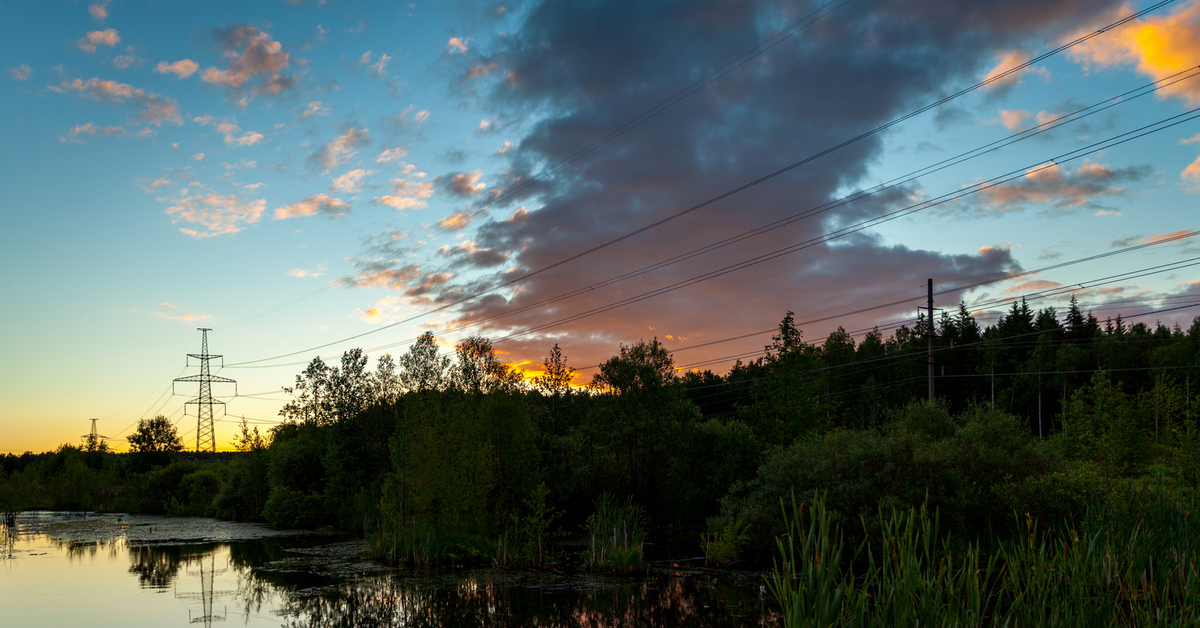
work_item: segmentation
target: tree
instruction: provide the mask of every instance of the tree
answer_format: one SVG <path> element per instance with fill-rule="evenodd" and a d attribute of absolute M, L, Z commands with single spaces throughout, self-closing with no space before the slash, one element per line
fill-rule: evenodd
<path fill-rule="evenodd" d="M 256 451 L 266 449 L 267 445 L 266 441 L 261 435 L 257 427 L 254 427 L 252 431 L 248 425 L 247 420 L 243 417 L 240 428 L 240 434 L 233 439 L 232 443 L 236 451 L 245 452 Z"/>
<path fill-rule="evenodd" d="M 434 335 L 430 332 L 424 332 L 404 355 L 399 358 L 398 364 L 400 368 L 399 383 L 402 390 L 406 392 L 415 392 L 446 389 L 450 367 L 450 357 L 440 355 Z"/>
<path fill-rule="evenodd" d="M 343 353 L 340 367 L 328 367 L 319 357 L 314 359 L 302 374 L 297 375 L 295 387 L 284 387 L 284 391 L 295 397 L 280 410 L 280 414 L 290 420 L 319 426 L 332 424 L 339 420 L 361 412 L 376 399 L 377 384 L 366 367 L 368 359 L 360 347 Z"/>
<path fill-rule="evenodd" d="M 173 456 L 185 447 L 174 425 L 164 415 L 159 415 L 151 419 L 141 419 L 133 434 L 127 438 L 137 467 L 146 468 L 168 464 Z"/>

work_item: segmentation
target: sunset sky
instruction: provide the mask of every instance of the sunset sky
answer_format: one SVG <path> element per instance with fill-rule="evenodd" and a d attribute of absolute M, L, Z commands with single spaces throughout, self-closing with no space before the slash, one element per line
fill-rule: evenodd
<path fill-rule="evenodd" d="M 196 421 L 182 410 L 195 389 L 170 380 L 199 370 L 185 367 L 185 353 L 200 353 L 200 326 L 238 389 L 219 387 L 229 413 L 215 427 L 225 449 L 242 415 L 267 428 L 289 397 L 281 392 L 314 356 L 333 362 L 351 347 L 399 355 L 421 332 L 432 330 L 446 346 L 472 333 L 490 337 L 510 364 L 533 371 L 557 342 L 584 383 L 621 344 L 656 337 L 675 352 L 677 365 L 726 372 L 734 356 L 754 357 L 788 309 L 812 342 L 841 325 L 852 332 L 911 320 L 924 299 L 926 277 L 941 291 L 988 278 L 1011 278 L 937 296 L 940 308 L 964 302 L 985 324 L 1023 294 L 1034 307 L 1063 307 L 1072 293 L 1101 319 L 1120 314 L 1187 327 L 1200 310 L 1200 229 L 1200 52 L 1200 2 L 920 0 L 394 3 L 317 0 L 212 2 L 0 2 L 5 226 L 0 232 L 0 452 L 43 451 L 80 440 L 94 418 L 119 451 L 137 419 L 164 413 L 194 448 Z M 1014 275 L 1162 240 L 1162 244 L 1039 272 Z"/>

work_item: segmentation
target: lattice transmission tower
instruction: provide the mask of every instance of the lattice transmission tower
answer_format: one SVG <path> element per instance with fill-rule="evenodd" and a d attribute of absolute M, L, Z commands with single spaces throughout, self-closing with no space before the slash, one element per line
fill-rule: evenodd
<path fill-rule="evenodd" d="M 236 380 L 212 375 L 210 371 L 210 360 L 220 359 L 223 368 L 223 356 L 208 354 L 207 333 L 211 328 L 198 328 L 202 333 L 202 354 L 187 354 L 189 358 L 199 359 L 201 374 L 173 379 L 173 394 L 175 382 L 199 382 L 199 393 L 196 398 L 185 402 L 185 415 L 187 405 L 196 405 L 198 422 L 196 452 L 208 449 L 215 454 L 216 446 L 213 406 L 219 404 L 224 412 L 225 403 L 212 398 L 212 383 L 231 383 L 235 385 L 234 396 L 236 396 Z"/>

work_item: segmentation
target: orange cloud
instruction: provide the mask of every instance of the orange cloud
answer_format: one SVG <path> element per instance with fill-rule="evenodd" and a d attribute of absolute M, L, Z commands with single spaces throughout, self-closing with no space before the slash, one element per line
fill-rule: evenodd
<path fill-rule="evenodd" d="M 107 8 L 108 0 L 104 2 L 90 5 L 88 10 L 90 15 L 95 19 L 102 24 L 108 16 L 108 12 Z"/>
<path fill-rule="evenodd" d="M 1145 174 L 1139 169 L 1125 169 L 1115 170 L 1105 165 L 1092 162 L 1085 162 L 1074 171 L 1056 164 L 1032 169 L 1020 180 L 986 189 L 980 194 L 994 211 L 1008 211 L 1020 209 L 1025 204 L 1048 204 L 1057 209 L 1065 209 L 1082 206 L 1101 196 L 1119 195 L 1125 192 L 1123 188 L 1115 187 L 1115 183 L 1127 180 L 1136 180 Z"/>
<path fill-rule="evenodd" d="M 1000 111 L 1000 118 L 1002 123 L 1008 130 L 1013 131 L 1020 130 L 1031 116 L 1030 112 L 1019 109 L 1013 110 L 1004 110 Z"/>
<path fill-rule="evenodd" d="M 461 230 L 467 227 L 471 221 L 471 217 L 467 213 L 461 212 L 457 212 L 440 220 L 437 223 L 440 228 L 446 229 Z"/>
<path fill-rule="evenodd" d="M 983 89 L 992 90 L 1010 86 L 1021 82 L 1021 76 L 1029 71 L 1040 75 L 1044 78 L 1049 78 L 1049 72 L 1043 68 L 1030 67 L 1007 75 L 1002 78 L 997 78 L 1005 73 L 1029 61 L 1028 55 L 1020 51 L 1008 51 L 1001 54 L 997 64 L 984 76 L 983 81 L 990 81 Z"/>
<path fill-rule="evenodd" d="M 110 28 L 102 30 L 94 31 L 88 33 L 82 38 L 77 41 L 77 45 L 80 49 L 90 53 L 95 53 L 97 45 L 114 46 L 121 41 L 118 33 L 115 29 Z"/>
<path fill-rule="evenodd" d="M 1106 67 L 1120 65 L 1133 65 L 1141 73 L 1158 80 L 1197 65 L 1200 60 L 1200 3 L 1192 2 L 1165 16 L 1153 16 L 1135 20 L 1073 48 L 1070 53 L 1076 60 L 1089 66 Z M 1164 93 L 1185 99 L 1193 105 L 1200 104 L 1200 85 L 1195 81 L 1183 81 L 1163 89 Z"/>
<path fill-rule="evenodd" d="M 126 84 L 97 78 L 92 78 L 86 81 L 79 79 L 63 82 L 61 88 L 51 87 L 57 92 L 76 92 L 86 98 L 115 103 L 132 103 L 140 108 L 137 115 L 145 122 L 159 126 L 165 121 L 182 124 L 178 102 L 173 99 Z"/>
<path fill-rule="evenodd" d="M 356 148 L 369 142 L 367 129 L 363 129 L 351 127 L 346 132 L 332 140 L 309 158 L 327 169 L 337 167 L 356 154 Z"/>
<path fill-rule="evenodd" d="M 432 183 L 415 181 L 411 179 L 394 179 L 392 182 L 393 190 L 392 194 L 376 198 L 375 203 L 386 205 L 398 210 L 411 209 L 421 209 L 427 206 L 427 202 L 434 192 Z"/>
<path fill-rule="evenodd" d="M 206 231 L 183 227 L 179 229 L 182 233 L 197 238 L 202 238 L 236 233 L 244 229 L 245 225 L 257 222 L 265 208 L 265 198 L 252 201 L 243 201 L 236 195 L 208 194 L 184 196 L 178 200 L 164 212 L 173 216 L 173 224 L 182 221 L 203 227 Z"/>
<path fill-rule="evenodd" d="M 154 71 L 161 74 L 174 74 L 180 79 L 184 79 L 190 77 L 199 69 L 199 65 L 195 62 L 189 59 L 183 59 L 173 63 L 159 62 Z"/>
<path fill-rule="evenodd" d="M 121 135 L 125 133 L 124 127 L 118 126 L 98 126 L 90 122 L 81 125 L 77 125 L 68 131 L 67 135 L 60 138 L 60 141 L 67 143 L 79 143 L 78 135 Z"/>
<path fill-rule="evenodd" d="M 314 195 L 296 203 L 275 209 L 274 219 L 279 220 L 296 217 L 310 216 L 318 214 L 323 214 L 333 217 L 342 216 L 350 210 L 350 205 L 342 200 L 322 193 Z"/>
<path fill-rule="evenodd" d="M 365 169 L 354 169 L 334 179 L 333 184 L 333 189 L 347 193 L 353 193 L 359 191 L 361 180 L 365 177 L 370 175 L 374 172 Z"/>
<path fill-rule="evenodd" d="M 14 68 L 7 68 L 8 73 L 12 79 L 20 81 L 25 81 L 32 75 L 33 71 L 29 65 L 26 64 L 22 64 Z"/>

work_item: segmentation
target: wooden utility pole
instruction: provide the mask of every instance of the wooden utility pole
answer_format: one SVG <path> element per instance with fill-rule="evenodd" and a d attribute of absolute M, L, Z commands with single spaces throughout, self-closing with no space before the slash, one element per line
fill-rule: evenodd
<path fill-rule="evenodd" d="M 934 325 L 933 282 L 932 278 L 927 279 L 927 305 L 928 309 L 927 328 L 927 351 L 928 373 L 928 399 L 931 403 L 935 398 L 933 347 Z"/>

